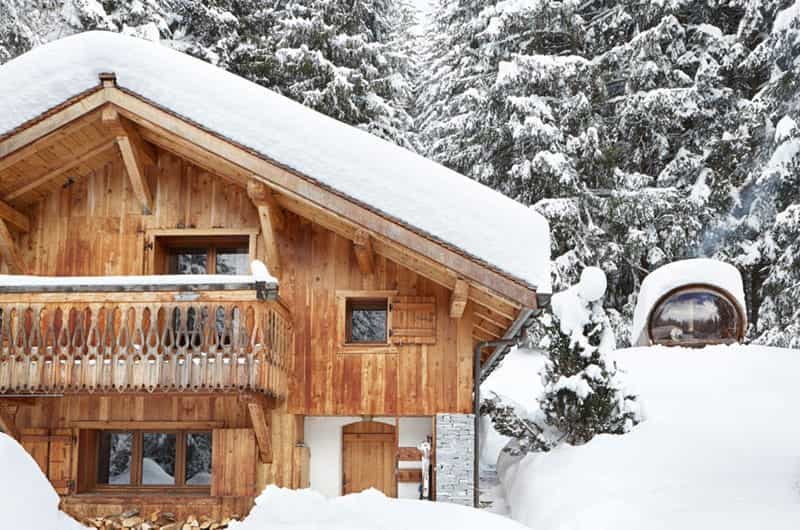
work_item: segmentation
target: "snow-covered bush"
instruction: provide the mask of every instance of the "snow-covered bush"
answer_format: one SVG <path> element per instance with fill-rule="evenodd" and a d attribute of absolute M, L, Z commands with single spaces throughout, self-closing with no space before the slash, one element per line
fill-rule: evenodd
<path fill-rule="evenodd" d="M 539 401 L 539 409 L 528 416 L 521 415 L 515 406 L 505 403 L 497 393 L 483 402 L 481 412 L 490 416 L 497 432 L 515 439 L 507 450 L 516 453 L 550 450 L 561 442 L 576 445 L 584 444 L 598 434 L 622 434 L 629 431 L 640 419 L 635 396 L 627 392 L 616 367 L 605 359 L 616 347 L 613 332 L 601 301 L 606 289 L 606 276 L 599 268 L 589 267 L 582 272 L 580 282 L 567 290 L 554 295 L 552 299 L 552 313 L 541 316 L 532 337 L 535 347 L 547 352 L 548 360 L 542 373 L 544 389 Z"/>

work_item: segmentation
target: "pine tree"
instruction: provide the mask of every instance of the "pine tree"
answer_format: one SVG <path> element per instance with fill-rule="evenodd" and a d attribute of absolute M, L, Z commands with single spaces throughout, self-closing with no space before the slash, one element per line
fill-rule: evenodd
<path fill-rule="evenodd" d="M 598 434 L 622 434 L 629 431 L 640 419 L 636 397 L 626 391 L 616 368 L 607 362 L 606 357 L 616 346 L 609 320 L 603 309 L 601 300 L 606 288 L 606 277 L 599 268 L 591 267 L 583 270 L 579 284 L 552 296 L 552 313 L 541 316 L 531 338 L 534 347 L 547 352 L 548 360 L 543 376 L 544 392 L 539 399 L 539 409 L 532 417 L 524 417 L 512 406 L 506 405 L 498 395 L 482 403 L 482 413 L 489 415 L 497 431 L 517 440 L 512 452 L 547 451 L 562 441 L 576 446 L 586 443 Z"/>

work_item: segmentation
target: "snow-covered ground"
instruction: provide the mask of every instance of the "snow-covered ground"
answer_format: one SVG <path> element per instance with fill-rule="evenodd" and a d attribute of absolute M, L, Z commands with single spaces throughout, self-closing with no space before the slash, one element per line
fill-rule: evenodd
<path fill-rule="evenodd" d="M 5 434 L 0 433 L 0 516 L 3 521 L 3 527 L 12 530 L 79 530 L 84 528 L 58 509 L 59 498 L 35 462 L 17 442 Z"/>
<path fill-rule="evenodd" d="M 717 346 L 698 349 L 654 347 L 619 350 L 610 357 L 627 373 L 627 379 L 641 399 L 646 420 L 625 436 L 600 435 L 580 448 L 563 445 L 546 454 L 532 454 L 508 466 L 501 465 L 500 473 L 512 517 L 537 530 L 580 530 L 737 529 L 768 528 L 772 530 L 800 529 L 800 422 L 797 418 L 800 402 L 797 386 L 800 375 L 800 351 L 753 346 Z"/>
<path fill-rule="evenodd" d="M 461 530 L 524 530 L 523 526 L 507 518 L 471 508 L 451 504 L 388 498 L 376 490 L 368 490 L 358 494 L 329 498 L 311 490 L 290 490 L 269 486 L 256 501 L 256 505 L 248 518 L 242 523 L 235 523 L 230 526 L 231 530 L 437 530 L 449 528 Z"/>

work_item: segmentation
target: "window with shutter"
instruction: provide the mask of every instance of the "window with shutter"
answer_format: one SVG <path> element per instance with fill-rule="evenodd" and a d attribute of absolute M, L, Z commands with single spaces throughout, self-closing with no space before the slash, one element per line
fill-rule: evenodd
<path fill-rule="evenodd" d="M 395 344 L 435 344 L 437 339 L 436 326 L 436 301 L 434 296 L 395 296 L 390 299 L 391 324 L 390 333 L 390 341 Z"/>

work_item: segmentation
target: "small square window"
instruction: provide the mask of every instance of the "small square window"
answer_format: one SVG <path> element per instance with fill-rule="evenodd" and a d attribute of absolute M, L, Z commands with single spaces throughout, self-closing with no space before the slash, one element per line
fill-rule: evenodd
<path fill-rule="evenodd" d="M 368 299 L 359 299 L 351 298 L 346 300 L 346 320 L 347 328 L 346 343 L 351 344 L 383 344 L 387 343 L 388 298 Z"/>

